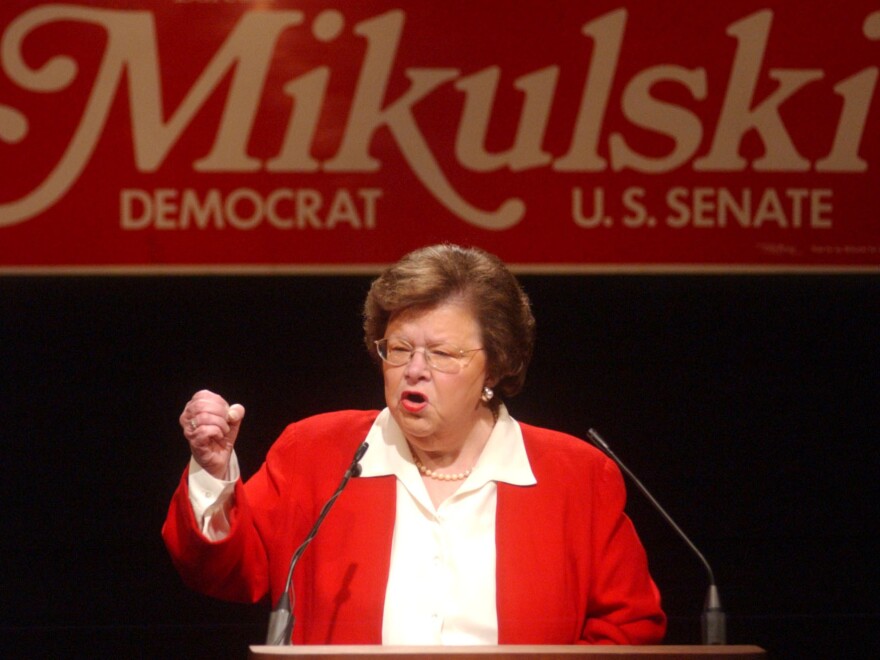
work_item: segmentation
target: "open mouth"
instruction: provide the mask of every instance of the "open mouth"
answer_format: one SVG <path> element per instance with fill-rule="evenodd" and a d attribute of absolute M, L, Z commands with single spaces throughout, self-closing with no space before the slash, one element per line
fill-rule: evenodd
<path fill-rule="evenodd" d="M 403 408 L 410 412 L 417 412 L 424 408 L 427 405 L 428 401 L 426 396 L 418 392 L 412 391 L 405 391 L 401 397 L 401 404 Z"/>

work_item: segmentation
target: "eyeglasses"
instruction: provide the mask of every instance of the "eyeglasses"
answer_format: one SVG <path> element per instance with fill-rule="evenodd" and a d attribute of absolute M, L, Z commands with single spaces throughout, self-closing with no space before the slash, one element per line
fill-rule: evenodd
<path fill-rule="evenodd" d="M 429 347 L 416 348 L 405 340 L 393 338 L 384 338 L 374 342 L 379 356 L 383 361 L 393 366 L 402 366 L 408 364 L 412 359 L 415 353 L 419 351 L 423 352 L 426 363 L 433 369 L 444 373 L 453 374 L 460 372 L 472 359 L 474 353 L 484 348 L 478 348 L 463 350 L 453 346 L 441 344 Z"/>

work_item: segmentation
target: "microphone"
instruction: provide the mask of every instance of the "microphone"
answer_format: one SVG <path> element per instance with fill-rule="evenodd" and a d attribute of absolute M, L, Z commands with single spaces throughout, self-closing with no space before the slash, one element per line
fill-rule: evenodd
<path fill-rule="evenodd" d="M 591 428 L 586 432 L 591 442 L 611 458 L 630 478 L 642 492 L 655 508 L 680 536 L 700 560 L 708 573 L 709 585 L 701 618 L 701 624 L 702 644 L 707 645 L 721 645 L 726 644 L 726 616 L 722 608 L 719 594 L 712 569 L 703 555 L 637 477 L 627 468 L 595 430 Z"/>
<path fill-rule="evenodd" d="M 277 601 L 269 617 L 267 637 L 267 645 L 290 645 L 295 619 L 293 612 L 295 604 L 295 593 L 292 589 L 292 580 L 295 567 L 299 559 L 316 535 L 320 526 L 333 505 L 351 478 L 359 476 L 362 470 L 360 463 L 369 446 L 367 442 L 363 442 L 358 448 L 350 465 L 344 474 L 340 484 L 322 508 L 316 521 L 310 532 L 292 556 L 284 588 Z"/>

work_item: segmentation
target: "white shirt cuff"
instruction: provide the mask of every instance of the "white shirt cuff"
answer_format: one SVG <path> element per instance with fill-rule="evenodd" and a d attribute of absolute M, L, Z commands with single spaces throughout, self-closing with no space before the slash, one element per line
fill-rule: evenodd
<path fill-rule="evenodd" d="M 241 475 L 237 457 L 233 451 L 225 479 L 218 479 L 205 470 L 191 457 L 189 467 L 189 476 L 188 480 L 189 498 L 197 525 L 204 536 L 212 541 L 220 541 L 228 535 L 230 526 L 227 512 L 231 508 L 235 484 Z"/>

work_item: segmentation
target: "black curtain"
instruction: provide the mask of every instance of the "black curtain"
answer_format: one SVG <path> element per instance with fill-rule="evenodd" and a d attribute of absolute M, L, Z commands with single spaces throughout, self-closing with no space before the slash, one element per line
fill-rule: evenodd
<path fill-rule="evenodd" d="M 650 275 L 522 276 L 538 321 L 538 346 L 524 393 L 507 403 L 515 418 L 582 436 L 595 426 L 659 499 L 712 562 L 728 617 L 729 643 L 760 644 L 775 657 L 828 657 L 830 653 L 864 657 L 880 646 L 880 611 L 873 591 L 880 580 L 876 429 L 880 428 L 880 275 Z M 187 591 L 173 570 L 158 536 L 168 500 L 188 458 L 176 419 L 192 391 L 208 387 L 248 407 L 238 451 L 246 475 L 257 469 L 269 445 L 287 422 L 325 410 L 382 406 L 381 378 L 362 345 L 360 310 L 370 277 L 221 277 L 0 277 L 0 450 L 2 454 L 2 650 L 46 657 L 246 657 L 247 647 L 264 639 L 266 607 L 221 603 Z M 706 575 L 689 551 L 632 486 L 628 506 L 646 547 L 670 617 L 669 643 L 697 643 Z"/>

